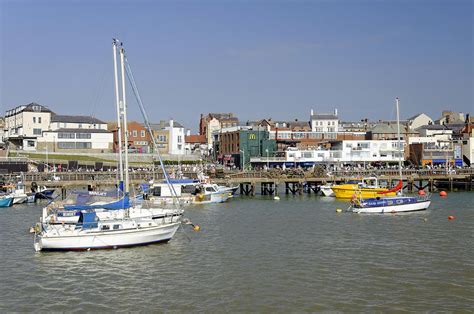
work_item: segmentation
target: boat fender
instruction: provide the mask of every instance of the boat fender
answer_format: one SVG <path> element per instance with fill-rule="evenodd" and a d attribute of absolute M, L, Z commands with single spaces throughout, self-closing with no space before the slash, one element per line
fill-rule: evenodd
<path fill-rule="evenodd" d="M 336 209 L 336 213 L 341 213 L 342 211 L 342 209 L 338 208 Z"/>
<path fill-rule="evenodd" d="M 445 191 L 441 191 L 440 190 L 439 195 L 443 197 L 447 196 L 447 192 Z"/>
<path fill-rule="evenodd" d="M 448 217 L 449 220 L 453 220 L 457 217 L 451 215 L 449 216 Z"/>

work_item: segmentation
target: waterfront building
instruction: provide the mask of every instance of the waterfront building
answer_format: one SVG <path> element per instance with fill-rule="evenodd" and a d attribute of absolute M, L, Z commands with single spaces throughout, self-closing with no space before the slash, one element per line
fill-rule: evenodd
<path fill-rule="evenodd" d="M 202 156 L 207 156 L 211 155 L 205 135 L 191 135 L 189 129 L 188 132 L 186 136 L 185 137 L 185 154 L 187 155 L 192 154 Z"/>
<path fill-rule="evenodd" d="M 217 160 L 221 163 L 227 166 L 245 168 L 249 163 L 251 157 L 262 157 L 269 158 L 275 156 L 276 146 L 276 141 L 269 138 L 269 133 L 264 127 L 240 127 L 235 127 L 227 128 L 215 133 L 217 134 L 215 149 Z"/>
<path fill-rule="evenodd" d="M 179 123 L 171 119 L 168 121 L 162 120 L 158 123 L 150 123 L 151 128 L 154 133 L 155 138 L 162 147 L 160 148 L 167 148 L 167 154 L 174 155 L 185 155 L 185 128 Z M 159 151 L 162 152 L 162 150 Z"/>
<path fill-rule="evenodd" d="M 251 158 L 251 162 L 253 166 L 261 166 L 268 163 L 271 168 L 276 166 L 283 167 L 307 167 L 319 164 L 358 164 L 376 162 L 394 163 L 398 161 L 400 153 L 397 140 L 345 140 L 341 141 L 333 141 L 329 143 L 328 147 L 322 146 L 316 149 L 308 149 L 302 150 L 295 148 L 291 148 L 286 151 L 284 157 L 279 157 L 266 159 L 261 157 L 257 158 Z M 401 140 L 401 144 L 405 146 L 405 142 Z"/>
<path fill-rule="evenodd" d="M 132 153 L 149 153 L 151 150 L 151 140 L 150 135 L 148 131 L 143 124 L 135 121 L 131 121 L 127 123 L 128 135 L 128 144 L 127 142 L 128 151 Z M 118 136 L 117 123 L 109 123 L 108 128 L 113 134 L 113 151 L 118 152 L 119 143 Z M 122 141 L 124 141 L 124 134 L 122 129 Z"/>
<path fill-rule="evenodd" d="M 199 134 L 205 136 L 209 147 L 213 147 L 214 143 L 213 133 L 218 131 L 224 128 L 235 127 L 239 125 L 239 121 L 237 117 L 235 117 L 233 113 L 209 113 L 206 115 L 201 114 L 199 126 Z"/>
<path fill-rule="evenodd" d="M 27 150 L 32 151 L 36 150 L 38 138 L 42 136 L 43 130 L 49 129 L 52 112 L 49 108 L 33 102 L 27 105 L 22 105 L 6 111 L 5 115 L 4 138 L 8 143 L 10 149 Z"/>
<path fill-rule="evenodd" d="M 81 153 L 102 153 L 111 152 L 113 148 L 113 134 L 109 131 L 105 129 L 73 128 L 60 128 L 53 130 L 47 130 L 43 131 L 42 137 L 38 138 L 37 146 L 36 150 L 39 152 L 58 152 Z"/>
<path fill-rule="evenodd" d="M 43 130 L 42 136 L 38 138 L 36 151 L 61 152 L 90 152 L 102 153 L 112 151 L 113 141 L 113 136 L 111 132 L 107 130 L 107 123 L 91 116 L 59 115 L 51 114 L 50 123 L 47 130 Z"/>

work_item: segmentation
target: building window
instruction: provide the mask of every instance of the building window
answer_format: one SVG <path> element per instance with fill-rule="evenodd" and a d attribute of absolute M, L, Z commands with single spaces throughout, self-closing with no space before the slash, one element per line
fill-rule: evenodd
<path fill-rule="evenodd" d="M 141 130 L 141 137 L 145 137 L 145 131 L 143 130 Z"/>
<path fill-rule="evenodd" d="M 38 128 L 34 128 L 33 130 L 33 134 L 36 135 L 41 135 L 42 133 L 42 129 Z"/>
<path fill-rule="evenodd" d="M 75 145 L 76 143 L 76 148 L 79 149 L 90 149 L 91 147 L 91 142 L 76 142 Z"/>
<path fill-rule="evenodd" d="M 180 144 L 177 145 L 178 150 L 181 150 L 182 149 L 182 145 Z"/>
<path fill-rule="evenodd" d="M 63 127 L 66 128 L 67 128 L 67 123 L 63 123 Z"/>
<path fill-rule="evenodd" d="M 74 142 L 58 142 L 58 148 L 61 149 L 75 149 L 75 147 L 76 147 Z"/>
<path fill-rule="evenodd" d="M 133 130 L 133 137 L 137 137 L 138 136 L 137 133 L 138 135 L 137 130 Z"/>
<path fill-rule="evenodd" d="M 178 143 L 181 143 L 182 141 L 182 136 L 178 136 L 178 140 L 177 138 Z"/>
<path fill-rule="evenodd" d="M 89 133 L 76 133 L 76 138 L 79 139 L 91 139 L 91 134 Z"/>
<path fill-rule="evenodd" d="M 80 124 L 79 123 L 78 128 L 82 128 L 82 124 Z"/>
<path fill-rule="evenodd" d="M 75 133 L 59 132 L 58 134 L 58 138 L 65 139 L 74 139 L 75 137 Z"/>
<path fill-rule="evenodd" d="M 27 143 L 27 147 L 35 147 L 35 142 L 31 140 L 28 140 Z"/>
<path fill-rule="evenodd" d="M 33 123 L 36 123 L 36 117 L 33 117 Z"/>
<path fill-rule="evenodd" d="M 40 117 L 38 117 L 38 123 L 42 123 L 42 118 Z"/>

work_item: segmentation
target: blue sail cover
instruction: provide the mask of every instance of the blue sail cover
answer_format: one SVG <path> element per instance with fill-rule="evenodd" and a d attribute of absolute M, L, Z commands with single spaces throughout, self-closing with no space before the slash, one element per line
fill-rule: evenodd
<path fill-rule="evenodd" d="M 85 229 L 97 228 L 98 224 L 98 219 L 95 212 L 81 212 L 79 219 L 78 224 L 76 228 L 82 225 L 82 228 Z"/>
<path fill-rule="evenodd" d="M 112 202 L 109 203 L 92 205 L 84 204 L 64 205 L 64 209 L 67 210 L 78 210 L 99 209 L 104 209 L 113 210 L 126 209 L 130 207 L 130 203 L 129 196 L 125 195 L 122 199 Z"/>
<path fill-rule="evenodd" d="M 195 183 L 198 181 L 191 179 L 169 179 L 169 183 L 172 184 L 188 184 Z M 164 183 L 166 183 L 166 180 L 164 180 Z"/>

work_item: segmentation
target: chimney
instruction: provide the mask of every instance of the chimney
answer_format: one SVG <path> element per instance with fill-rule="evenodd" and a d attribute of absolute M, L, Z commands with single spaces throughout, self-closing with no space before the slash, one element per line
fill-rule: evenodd
<path fill-rule="evenodd" d="M 170 128 L 173 128 L 174 126 L 174 122 L 172 118 L 171 120 L 170 118 L 169 123 Z"/>
<path fill-rule="evenodd" d="M 190 136 L 191 135 L 191 131 L 189 128 L 186 133 L 186 136 Z"/>
<path fill-rule="evenodd" d="M 338 108 L 334 109 L 334 115 L 337 116 L 338 114 L 338 109 L 336 109 Z"/>
<path fill-rule="evenodd" d="M 314 110 L 312 108 L 310 112 L 311 114 L 312 117 L 314 114 Z"/>

